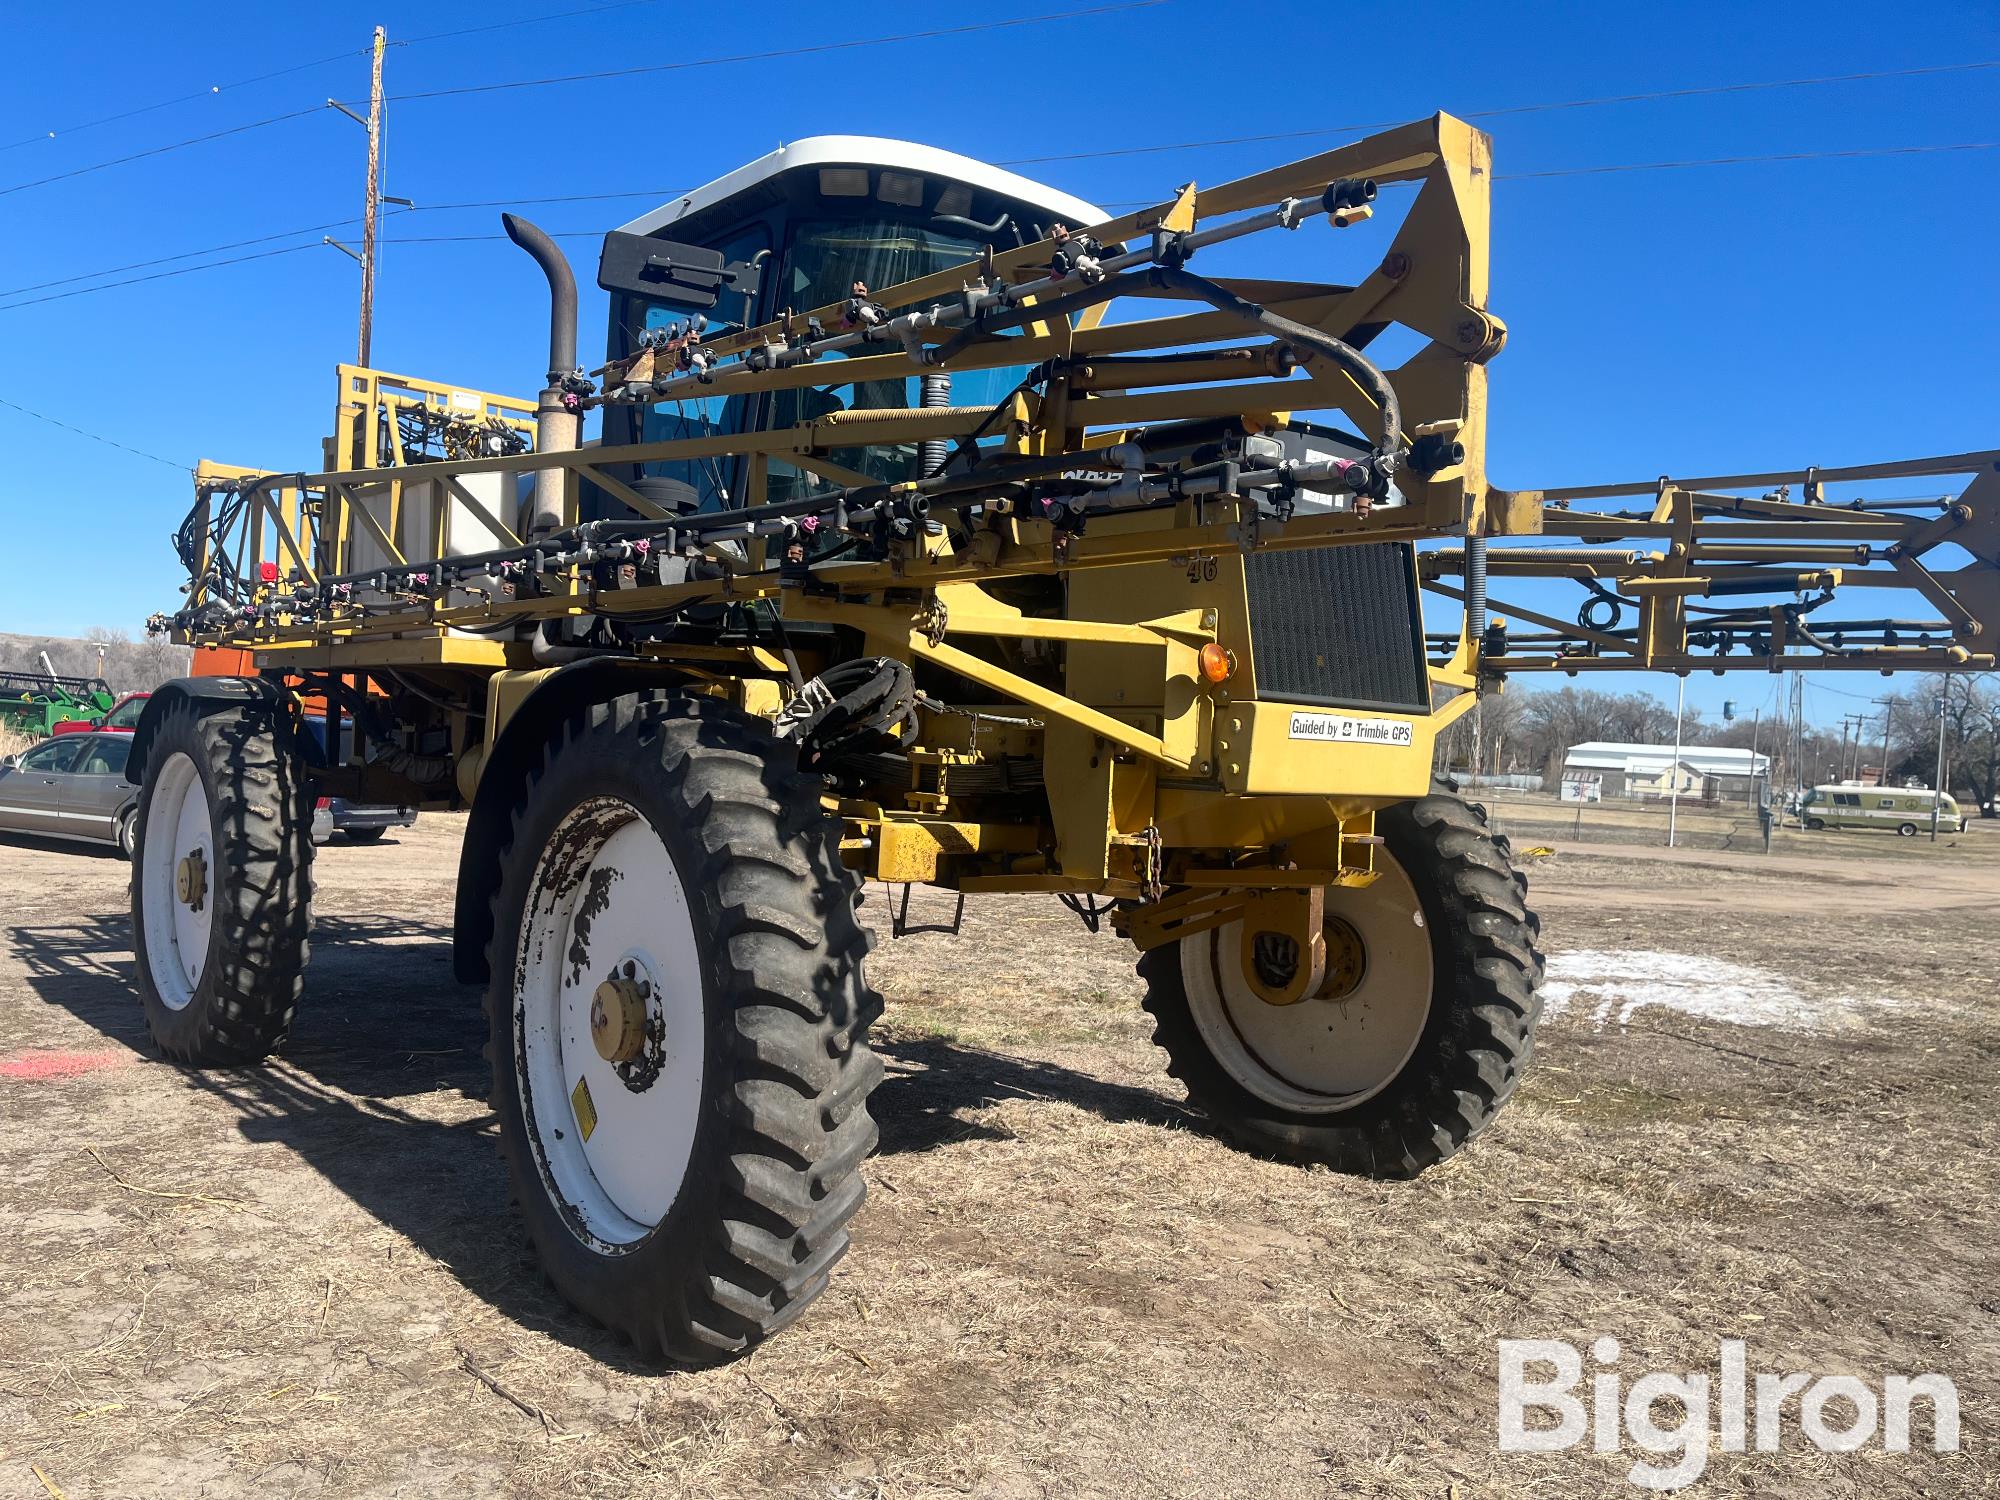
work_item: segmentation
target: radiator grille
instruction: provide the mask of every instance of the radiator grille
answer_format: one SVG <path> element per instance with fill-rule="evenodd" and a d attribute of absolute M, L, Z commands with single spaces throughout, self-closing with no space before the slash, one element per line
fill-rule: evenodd
<path fill-rule="evenodd" d="M 1258 698 L 1323 707 L 1351 707 L 1427 714 L 1430 704 L 1412 545 L 1390 542 L 1250 554 L 1245 561 L 1254 668 Z"/>

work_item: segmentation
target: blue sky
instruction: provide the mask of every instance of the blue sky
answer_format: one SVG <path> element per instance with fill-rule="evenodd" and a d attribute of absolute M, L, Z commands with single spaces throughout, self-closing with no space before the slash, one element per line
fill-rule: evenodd
<path fill-rule="evenodd" d="M 1712 157 L 2000 141 L 2000 69 L 1496 116 L 1493 304 L 1512 334 L 1492 369 L 1491 473 L 1498 484 L 1524 486 L 1907 457 L 2000 444 L 1993 375 L 2000 150 L 1509 179 L 1510 174 Z M 39 286 L 107 268 L 352 218 L 359 213 L 364 133 L 320 101 L 365 95 L 369 29 L 390 25 L 389 95 L 706 58 L 1079 8 L 1079 0 L 1032 0 L 978 15 L 889 0 L 860 9 L 779 3 L 743 8 L 553 0 L 554 21 L 524 2 L 482 8 L 111 4 L 44 11 L 10 38 L 0 119 L 0 398 L 185 466 L 199 456 L 274 467 L 311 466 L 332 411 L 332 364 L 353 354 L 357 268 L 310 232 L 201 258 L 287 253 L 72 297 L 120 276 Z M 1218 181 L 1338 142 L 1344 126 L 1620 94 L 2000 59 L 2000 15 L 1989 4 L 1660 6 L 1437 4 L 1340 12 L 1305 0 L 1169 0 L 1149 8 L 831 53 L 390 104 L 385 190 L 425 205 L 614 192 L 635 197 L 527 207 L 552 232 L 598 232 L 792 138 L 829 131 L 903 136 L 997 161 L 1271 133 L 1326 130 L 1320 139 L 1082 159 L 1020 169 L 1104 204 L 1156 198 L 1183 180 Z M 97 623 L 136 631 L 148 611 L 173 605 L 179 573 L 166 537 L 187 506 L 187 482 L 168 465 L 92 441 L 0 404 L 0 495 L 11 543 L 0 556 L 0 630 L 72 633 Z M 383 367 L 528 395 L 538 383 L 545 315 L 540 278 L 518 251 L 497 237 L 496 208 L 394 214 L 386 223 L 374 358 Z M 294 111 L 300 118 L 14 192 L 21 184 Z M 1762 702 L 1768 678 L 1691 679 L 1691 703 Z M 585 301 L 584 355 L 601 340 L 602 305 Z M 580 237 L 565 244 L 587 269 L 595 246 Z M 1303 244 L 1277 246 L 1298 271 Z"/>

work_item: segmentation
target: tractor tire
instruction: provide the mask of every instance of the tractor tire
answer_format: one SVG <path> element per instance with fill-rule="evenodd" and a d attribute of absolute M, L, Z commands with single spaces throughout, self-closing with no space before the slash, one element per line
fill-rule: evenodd
<path fill-rule="evenodd" d="M 239 1065 L 260 1061 L 283 1041 L 296 1013 L 308 956 L 311 921 L 311 787 L 288 726 L 264 705 L 249 704 L 201 714 L 193 702 L 181 702 L 163 717 L 152 743 L 133 823 L 131 902 L 138 983 L 148 1029 L 164 1056 L 195 1065 Z"/>
<path fill-rule="evenodd" d="M 1533 1049 L 1543 962 L 1537 947 L 1539 923 L 1526 904 L 1526 878 L 1513 868 L 1506 841 L 1488 834 L 1482 811 L 1453 796 L 1436 794 L 1378 813 L 1380 875 L 1371 887 L 1326 891 L 1328 943 L 1356 956 L 1318 994 L 1288 1006 L 1268 1005 L 1243 980 L 1242 922 L 1191 936 L 1143 954 L 1138 967 L 1170 1070 L 1224 1138 L 1248 1151 L 1376 1178 L 1410 1178 L 1458 1151 L 1491 1121 L 1512 1095 Z"/>
<path fill-rule="evenodd" d="M 630 696 L 574 714 L 554 732 L 520 789 L 500 856 L 487 1003 L 501 1148 L 530 1239 L 551 1282 L 576 1308 L 631 1339 L 644 1356 L 691 1368 L 739 1356 L 795 1319 L 826 1286 L 865 1191 L 859 1168 L 878 1138 L 866 1101 L 883 1072 L 865 1037 L 882 1006 L 861 968 L 869 943 L 838 848 L 838 823 L 821 810 L 821 781 L 796 770 L 796 753 L 761 722 L 706 698 Z"/>

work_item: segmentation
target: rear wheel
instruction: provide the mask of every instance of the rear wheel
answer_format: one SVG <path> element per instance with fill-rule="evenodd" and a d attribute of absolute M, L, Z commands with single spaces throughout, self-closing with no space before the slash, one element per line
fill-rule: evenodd
<path fill-rule="evenodd" d="M 114 832 L 114 838 L 119 854 L 128 861 L 133 860 L 137 815 L 136 805 L 119 816 Z"/>
<path fill-rule="evenodd" d="M 388 830 L 384 827 L 365 827 L 344 830 L 347 838 L 353 843 L 366 844 L 380 841 Z"/>
<path fill-rule="evenodd" d="M 237 1064 L 258 1061 L 281 1042 L 295 1014 L 307 957 L 310 923 L 310 792 L 288 731 L 262 703 L 200 714 L 192 701 L 170 709 L 153 738 L 133 825 L 132 913 L 139 987 L 149 1030 L 164 1054 L 194 1064 Z"/>
<path fill-rule="evenodd" d="M 1247 931 L 1241 921 L 1152 950 L 1139 962 L 1158 1043 L 1168 1052 L 1170 1069 L 1225 1136 L 1246 1149 L 1371 1176 L 1410 1177 L 1454 1153 L 1486 1125 L 1511 1096 L 1529 1056 L 1540 1008 L 1537 927 L 1503 842 L 1488 835 L 1481 813 L 1454 797 L 1438 795 L 1386 809 L 1376 819 L 1384 839 L 1377 880 L 1366 888 L 1325 892 L 1326 977 L 1314 993 L 1292 1005 L 1262 1000 L 1244 972 L 1252 964 L 1266 988 L 1281 988 L 1298 944 Z"/>
<path fill-rule="evenodd" d="M 488 1007 L 502 1148 L 530 1236 L 553 1283 L 572 1303 L 656 1356 L 692 1366 L 736 1356 L 794 1320 L 824 1288 L 865 1190 L 858 1169 L 877 1139 L 865 1100 L 882 1073 L 864 1038 L 881 1005 L 861 973 L 866 941 L 818 782 L 795 771 L 796 754 L 758 722 L 708 701 L 625 698 L 570 719 L 546 748 L 515 809 L 496 902 Z"/>
<path fill-rule="evenodd" d="M 1900 837 L 1913 838 L 1918 834 L 1918 827 L 1913 823 L 1906 822 L 1898 826 L 1897 832 Z"/>

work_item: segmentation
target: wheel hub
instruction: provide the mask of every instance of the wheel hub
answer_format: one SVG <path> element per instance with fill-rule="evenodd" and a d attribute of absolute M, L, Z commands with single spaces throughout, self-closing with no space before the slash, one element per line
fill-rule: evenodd
<path fill-rule="evenodd" d="M 638 981 L 620 974 L 603 980 L 594 993 L 590 1013 L 590 1029 L 593 1043 L 600 1057 L 611 1063 L 627 1063 L 638 1057 L 645 1044 L 647 997 Z"/>
<path fill-rule="evenodd" d="M 647 956 L 631 951 L 619 959 L 593 992 L 588 1018 L 591 1043 L 628 1091 L 638 1095 L 650 1089 L 660 1076 L 666 1060 L 665 996 L 661 993 Z"/>
<path fill-rule="evenodd" d="M 1375 881 L 1365 887 L 1328 889 L 1318 901 L 1287 891 L 1258 896 L 1246 904 L 1242 918 L 1181 940 L 1181 976 L 1192 1018 L 1212 1056 L 1231 1081 L 1266 1103 L 1303 1114 L 1332 1115 L 1352 1108 L 1389 1085 L 1408 1061 L 1428 1024 L 1434 993 L 1434 955 L 1416 886 L 1404 869 L 1382 850 Z"/>
<path fill-rule="evenodd" d="M 207 875 L 205 855 L 201 848 L 196 848 L 183 857 L 176 866 L 175 887 L 178 900 L 193 912 L 202 911 L 206 893 Z"/>
<path fill-rule="evenodd" d="M 1359 932 L 1344 917 L 1328 912 L 1325 917 L 1323 930 L 1326 950 L 1325 975 L 1315 997 L 1326 1000 L 1341 1000 L 1352 994 L 1360 985 L 1366 969 L 1366 950 Z"/>

